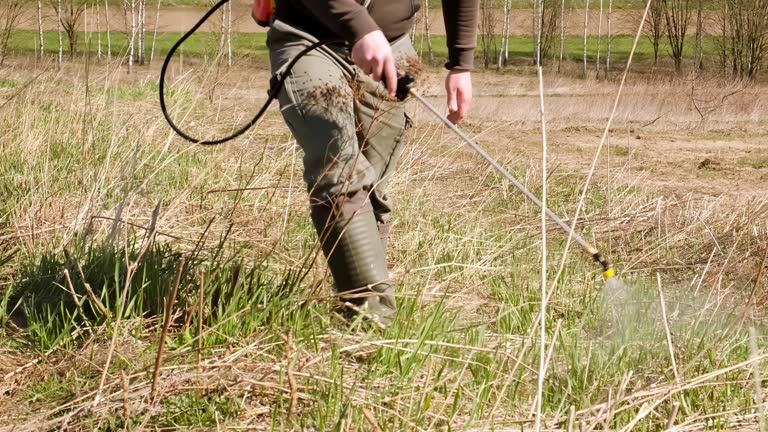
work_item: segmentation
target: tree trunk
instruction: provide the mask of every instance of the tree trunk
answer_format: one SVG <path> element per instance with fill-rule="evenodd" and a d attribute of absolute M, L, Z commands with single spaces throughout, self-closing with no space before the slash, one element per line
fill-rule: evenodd
<path fill-rule="evenodd" d="M 138 57 L 140 66 L 145 64 L 145 32 L 146 10 L 146 0 L 139 0 L 138 27 Z"/>
<path fill-rule="evenodd" d="M 62 23 L 62 1 L 58 0 L 57 17 L 57 24 L 59 43 L 59 49 L 58 60 L 59 68 L 61 68 L 63 61 L 63 46 Z"/>
<path fill-rule="evenodd" d="M 535 10 L 536 20 L 536 42 L 535 61 L 535 65 L 540 66 L 541 64 L 541 45 L 543 21 L 543 0 L 536 0 L 535 4 L 536 12 Z"/>
<path fill-rule="evenodd" d="M 38 22 L 39 42 L 40 56 L 43 57 L 44 53 L 44 36 L 43 29 L 42 6 L 42 0 L 38 0 Z"/>
<path fill-rule="evenodd" d="M 607 80 L 610 70 L 611 50 L 612 28 L 612 6 L 613 0 L 609 0 L 608 10 L 607 33 L 607 41 L 606 62 L 605 77 Z"/>
<path fill-rule="evenodd" d="M 110 17 L 108 3 L 109 5 L 109 0 L 104 0 L 105 10 L 106 31 L 107 45 L 107 62 L 111 62 L 111 37 L 109 21 Z"/>
<path fill-rule="evenodd" d="M 232 58 L 233 60 L 232 53 L 232 2 L 230 1 L 227 7 L 228 13 L 227 36 L 227 44 L 228 62 L 228 66 L 231 67 L 232 65 Z"/>
<path fill-rule="evenodd" d="M 428 51 L 428 56 L 431 64 L 434 60 L 434 53 L 431 38 L 430 23 L 429 8 L 429 4 L 428 0 L 424 0 L 424 26 L 425 32 L 424 36 L 426 39 Z"/>
<path fill-rule="evenodd" d="M 131 8 L 130 13 L 131 13 L 130 32 L 128 52 L 128 74 L 132 73 L 133 66 L 135 59 L 135 43 L 137 27 L 136 10 L 136 0 L 130 0 L 130 4 Z"/>
<path fill-rule="evenodd" d="M 563 58 L 564 40 L 564 31 L 565 23 L 564 16 L 565 0 L 561 0 L 560 28 L 560 42 L 559 57 L 557 73 L 561 73 L 561 66 Z"/>
<path fill-rule="evenodd" d="M 697 9 L 696 40 L 696 49 L 694 65 L 695 73 L 698 73 L 698 71 L 703 69 L 703 20 L 702 16 L 703 4 L 703 0 L 698 0 Z"/>
<path fill-rule="evenodd" d="M 100 16 L 100 8 L 98 0 L 96 3 L 96 29 L 98 42 L 97 43 L 97 57 L 100 61 L 102 58 L 102 39 L 101 35 Z"/>
<path fill-rule="evenodd" d="M 601 43 L 602 29 L 603 7 L 603 0 L 600 0 L 599 13 L 598 30 L 597 41 L 596 60 L 595 64 L 596 70 L 596 79 L 599 80 L 600 78 L 600 55 Z"/>
<path fill-rule="evenodd" d="M 583 52 L 583 76 L 586 80 L 587 76 L 587 46 L 588 26 L 589 0 L 585 0 L 585 12 L 584 29 Z"/>
<path fill-rule="evenodd" d="M 152 63 L 154 55 L 157 37 L 157 32 L 159 24 L 160 18 L 160 14 L 161 0 L 157 0 L 157 4 L 156 19 L 153 32 L 153 38 L 150 56 L 150 63 Z"/>
<path fill-rule="evenodd" d="M 497 65 L 497 69 L 500 70 L 503 66 L 505 64 L 504 55 L 508 41 L 509 19 L 509 13 L 508 0 L 503 0 L 503 8 L 504 20 L 502 28 L 501 42 L 501 46 L 498 58 Z"/>

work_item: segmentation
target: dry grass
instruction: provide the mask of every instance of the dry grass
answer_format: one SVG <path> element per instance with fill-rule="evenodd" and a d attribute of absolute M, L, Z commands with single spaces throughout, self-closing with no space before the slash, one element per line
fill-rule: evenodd
<path fill-rule="evenodd" d="M 115 335 L 114 321 L 102 316 L 77 317 L 76 333 L 57 340 L 53 326 L 33 331 L 0 312 L 5 327 L 0 349 L 0 430 L 125 429 L 188 427 L 248 429 L 515 430 L 532 425 L 540 347 L 532 334 L 538 308 L 541 236 L 536 209 L 417 106 L 411 107 L 417 122 L 391 188 L 397 202 L 391 261 L 403 307 L 398 325 L 383 334 L 345 323 L 331 311 L 330 290 L 307 214 L 300 158 L 276 111 L 239 141 L 215 148 L 193 148 L 173 137 L 157 112 L 152 73 L 126 78 L 118 70 L 90 70 L 87 100 L 82 69 L 45 74 L 11 100 L 17 89 L 0 89 L 0 104 L 9 99 L 0 119 L 0 192 L 7 195 L 0 207 L 0 259 L 16 250 L 0 271 L 0 298 L 62 288 L 35 276 L 67 269 L 42 266 L 42 257 L 68 249 L 86 266 L 84 279 L 70 271 L 76 298 L 88 298 L 81 281 L 91 276 L 88 248 L 108 238 L 119 256 L 150 227 L 152 211 L 159 202 L 156 243 L 169 246 L 164 268 L 173 276 L 173 254 L 183 254 L 204 277 L 206 288 L 201 288 L 197 270 L 182 281 L 156 389 L 157 399 L 151 397 L 161 313 L 126 316 Z M 566 428 L 571 405 L 582 430 L 611 429 L 659 430 L 668 422 L 674 401 L 685 400 L 673 424 L 678 432 L 714 427 L 754 429 L 759 413 L 753 402 L 752 362 L 764 365 L 764 291 L 758 288 L 750 309 L 743 300 L 766 281 L 755 280 L 766 249 L 768 201 L 759 167 L 737 162 L 760 149 L 766 91 L 759 88 L 727 89 L 708 82 L 695 89 L 698 100 L 713 100 L 704 123 L 690 98 L 691 82 L 633 82 L 631 78 L 585 201 L 580 227 L 613 259 L 629 283 L 619 292 L 605 292 L 587 257 L 572 253 L 548 307 L 560 326 L 552 341 L 542 404 L 542 422 L 547 429 Z M 548 75 L 546 97 L 550 163 L 548 202 L 554 212 L 570 219 L 616 90 L 613 84 L 580 82 Z M 535 78 L 477 74 L 474 113 L 463 127 L 538 195 L 541 187 L 539 121 Z M 216 108 L 213 116 L 192 110 L 200 131 L 223 132 L 253 112 L 265 88 L 262 75 L 240 70 L 207 74 L 187 70 L 174 92 L 175 106 Z M 565 238 L 555 225 L 548 229 L 548 260 L 559 260 Z M 669 338 L 663 326 L 655 276 L 658 271 L 663 285 Z M 442 83 L 433 72 L 424 74 L 425 92 L 437 95 Z M 719 170 L 700 170 L 696 167 L 705 154 L 723 161 Z M 22 83 L 35 75 L 20 66 L 9 77 Z M 749 324 L 757 328 L 755 360 L 747 333 Z M 112 367 L 104 369 L 112 337 L 116 342 Z M 253 297 L 251 304 L 233 294 L 241 289 Z M 249 281 L 261 277 L 272 280 L 252 289 Z M 712 190 L 701 190 L 701 184 L 723 183 Z M 677 373 L 670 366 L 670 349 L 676 359 Z"/>

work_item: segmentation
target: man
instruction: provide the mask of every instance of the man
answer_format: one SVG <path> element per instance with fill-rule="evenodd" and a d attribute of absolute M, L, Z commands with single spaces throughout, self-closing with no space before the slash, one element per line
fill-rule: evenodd
<path fill-rule="evenodd" d="M 358 312 L 363 311 L 382 326 L 390 325 L 396 310 L 395 292 L 388 274 L 386 251 L 392 202 L 385 189 L 397 165 L 409 120 L 402 102 L 395 100 L 397 65 L 416 56 L 408 35 L 420 6 L 418 0 L 352 0 L 276 0 L 275 17 L 267 36 L 272 74 L 277 73 L 301 51 L 316 40 L 340 40 L 346 43 L 331 45 L 312 51 L 300 59 L 292 69 L 278 98 L 284 120 L 304 153 L 304 179 L 308 187 L 311 215 L 338 292 L 344 301 Z M 466 116 L 472 99 L 471 71 L 473 63 L 479 0 L 442 0 L 449 52 L 448 73 L 445 81 L 449 119 L 456 123 Z"/>

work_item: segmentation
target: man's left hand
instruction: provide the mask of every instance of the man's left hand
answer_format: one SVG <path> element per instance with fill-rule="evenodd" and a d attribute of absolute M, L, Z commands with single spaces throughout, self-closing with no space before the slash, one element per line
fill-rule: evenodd
<path fill-rule="evenodd" d="M 472 99 L 472 90 L 471 73 L 467 70 L 454 69 L 449 71 L 445 82 L 445 86 L 447 94 L 448 114 L 447 118 L 453 123 L 456 124 L 466 117 L 470 108 Z"/>

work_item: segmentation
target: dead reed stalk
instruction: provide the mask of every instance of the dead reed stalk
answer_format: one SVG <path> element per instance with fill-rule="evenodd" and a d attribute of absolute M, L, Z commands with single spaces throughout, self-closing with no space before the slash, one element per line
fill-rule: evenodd
<path fill-rule="evenodd" d="M 151 400 L 154 402 L 157 396 L 160 370 L 162 365 L 165 341 L 173 313 L 173 308 L 180 283 L 186 258 L 182 255 L 178 264 L 173 286 L 170 292 L 165 305 L 165 315 L 164 322 L 158 343 L 157 352 L 155 360 L 151 390 Z"/>

